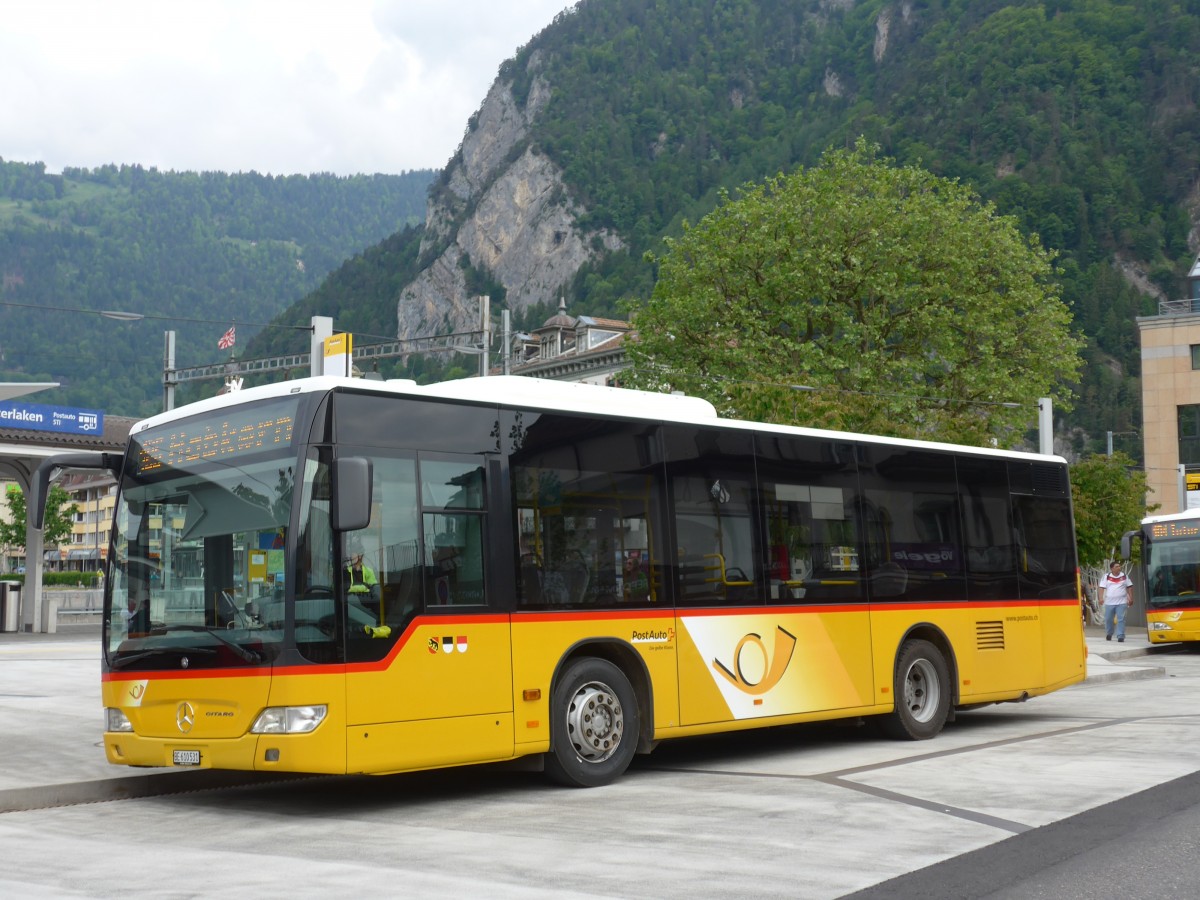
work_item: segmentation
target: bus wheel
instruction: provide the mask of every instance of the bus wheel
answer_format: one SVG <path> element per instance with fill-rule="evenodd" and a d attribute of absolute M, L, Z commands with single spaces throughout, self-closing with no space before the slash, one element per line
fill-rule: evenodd
<path fill-rule="evenodd" d="M 896 663 L 893 688 L 895 700 L 895 711 L 881 719 L 880 724 L 885 734 L 896 739 L 924 740 L 936 736 L 942 729 L 948 717 L 951 697 L 947 664 L 939 650 L 930 642 L 923 640 L 909 640 L 902 645 Z"/>
<path fill-rule="evenodd" d="M 595 658 L 585 658 L 570 665 L 554 692 L 551 705 L 551 752 L 546 756 L 545 771 L 554 781 L 567 786 L 592 787 L 606 784 L 616 779 L 626 770 L 634 754 L 639 734 L 639 713 L 633 689 L 622 671 L 610 662 Z"/>

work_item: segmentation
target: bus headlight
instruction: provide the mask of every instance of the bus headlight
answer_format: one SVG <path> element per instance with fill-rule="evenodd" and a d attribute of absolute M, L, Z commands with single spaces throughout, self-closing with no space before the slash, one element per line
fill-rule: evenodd
<path fill-rule="evenodd" d="M 105 712 L 106 716 L 106 731 L 111 732 L 133 732 L 132 724 L 125 714 L 119 708 L 106 708 Z"/>
<path fill-rule="evenodd" d="M 313 705 L 311 706 L 285 707 L 273 707 L 264 709 L 259 715 L 250 729 L 251 733 L 262 734 L 303 734 L 313 732 L 325 717 L 327 712 L 327 705 Z"/>
<path fill-rule="evenodd" d="M 1153 622 L 1149 624 L 1149 631 L 1168 631 L 1173 630 L 1172 626 L 1165 622 Z"/>

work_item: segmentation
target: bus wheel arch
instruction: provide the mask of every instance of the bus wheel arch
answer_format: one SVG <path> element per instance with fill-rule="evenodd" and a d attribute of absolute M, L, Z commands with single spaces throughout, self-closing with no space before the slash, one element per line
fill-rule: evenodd
<path fill-rule="evenodd" d="M 607 784 L 624 774 L 635 753 L 650 746 L 648 729 L 650 702 L 648 677 L 639 657 L 631 650 L 625 652 L 619 645 L 597 642 L 577 646 L 561 660 L 554 677 L 550 700 L 551 747 L 545 758 L 545 772 L 553 781 L 572 787 L 592 787 Z"/>
<path fill-rule="evenodd" d="M 935 737 L 952 717 L 958 697 L 957 667 L 951 644 L 939 629 L 926 625 L 912 628 L 899 643 L 894 660 L 892 684 L 894 711 L 880 718 L 879 725 L 885 735 L 898 739 L 923 740 Z"/>

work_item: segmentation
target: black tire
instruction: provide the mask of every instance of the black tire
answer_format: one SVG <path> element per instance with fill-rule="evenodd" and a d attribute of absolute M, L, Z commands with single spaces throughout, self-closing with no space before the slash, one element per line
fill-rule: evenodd
<path fill-rule="evenodd" d="M 935 737 L 942 729 L 948 717 L 951 703 L 951 688 L 947 663 L 939 650 L 929 641 L 915 639 L 904 642 L 897 656 L 893 682 L 895 711 L 879 720 L 881 730 L 890 737 L 898 739 L 923 740 Z"/>
<path fill-rule="evenodd" d="M 624 773 L 632 759 L 638 742 L 640 722 L 636 697 L 628 680 L 620 669 L 608 661 L 595 658 L 585 658 L 570 664 L 554 691 L 551 701 L 551 749 L 545 760 L 545 773 L 558 784 L 575 787 L 594 787 L 608 784 Z"/>

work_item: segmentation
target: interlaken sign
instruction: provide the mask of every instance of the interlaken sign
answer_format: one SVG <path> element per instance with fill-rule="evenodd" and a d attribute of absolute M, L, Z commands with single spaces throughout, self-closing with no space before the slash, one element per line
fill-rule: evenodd
<path fill-rule="evenodd" d="M 103 415 L 102 411 L 6 401 L 0 403 L 0 429 L 7 428 L 73 434 L 103 434 Z"/>

